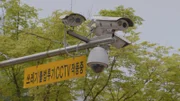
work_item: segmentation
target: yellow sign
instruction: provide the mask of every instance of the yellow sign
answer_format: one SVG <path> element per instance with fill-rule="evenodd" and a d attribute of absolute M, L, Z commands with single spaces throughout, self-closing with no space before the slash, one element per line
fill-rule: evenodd
<path fill-rule="evenodd" d="M 85 76 L 86 70 L 86 56 L 80 56 L 82 57 L 77 57 L 68 59 L 66 60 L 62 60 L 45 64 L 40 65 L 31 67 L 25 69 L 24 74 L 24 88 L 28 88 L 30 87 L 42 85 L 46 84 L 60 81 L 70 79 L 72 78 Z"/>

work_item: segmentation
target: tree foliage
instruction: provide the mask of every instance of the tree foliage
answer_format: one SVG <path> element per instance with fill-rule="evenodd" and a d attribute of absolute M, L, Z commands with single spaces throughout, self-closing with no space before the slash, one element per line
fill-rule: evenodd
<path fill-rule="evenodd" d="M 119 6 L 112 10 L 102 10 L 98 13 L 103 16 L 114 16 L 127 17 L 133 20 L 135 26 L 123 32 L 125 37 L 129 39 L 132 43 L 132 44 L 124 48 L 120 49 L 111 48 L 109 53 L 110 57 L 109 56 L 110 63 L 108 68 L 104 70 L 104 72 L 98 74 L 94 73 L 89 67 L 87 70 L 86 76 L 82 78 L 72 79 L 51 84 L 25 89 L 23 87 L 23 74 L 24 68 L 31 66 L 38 65 L 70 57 L 69 55 L 61 55 L 53 57 L 25 63 L 11 66 L 5 68 L 1 68 L 0 73 L 0 100 L 5 101 L 70 101 L 76 100 L 93 101 L 134 101 L 138 100 L 142 101 L 146 100 L 151 101 L 176 101 L 180 100 L 180 55 L 177 53 L 171 53 L 172 47 L 161 46 L 155 43 L 148 42 L 146 41 L 142 42 L 139 37 L 140 32 L 135 32 L 138 26 L 142 25 L 143 19 L 135 14 L 135 11 L 131 8 L 124 8 L 123 6 Z M 1 6 L 5 11 L 3 18 L 3 26 L 1 27 L 0 44 L 0 62 L 7 59 L 19 57 L 50 50 L 64 47 L 64 35 L 65 27 L 60 20 L 59 17 L 64 14 L 71 13 L 67 11 L 54 11 L 51 16 L 42 19 L 38 19 L 36 9 L 20 2 L 20 0 L 3 0 Z M 89 20 L 73 30 L 85 36 L 87 36 L 89 32 L 86 26 L 89 22 Z M 66 39 L 69 45 L 78 44 L 79 41 L 67 35 Z M 79 51 L 69 54 L 78 55 L 81 53 L 88 54 L 84 51 Z"/>

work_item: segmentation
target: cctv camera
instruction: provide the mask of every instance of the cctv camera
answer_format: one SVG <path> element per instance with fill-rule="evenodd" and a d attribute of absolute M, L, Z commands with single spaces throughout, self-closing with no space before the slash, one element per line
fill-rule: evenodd
<path fill-rule="evenodd" d="M 133 24 L 132 20 L 128 19 L 130 18 L 115 17 L 99 16 L 95 16 L 91 19 L 94 21 L 99 22 L 104 22 L 105 23 L 106 26 L 106 24 L 109 25 L 111 25 L 112 24 L 108 24 L 107 23 L 110 23 L 111 22 L 113 24 L 115 21 L 118 25 L 118 22 L 122 20 L 126 21 L 129 26 L 129 27 L 133 27 L 134 24 Z M 105 22 L 108 22 L 106 23 Z M 101 25 L 101 24 L 100 23 L 100 25 Z M 102 26 L 103 26 L 103 25 L 102 24 Z"/>
<path fill-rule="evenodd" d="M 118 32 L 116 32 L 115 31 L 114 36 L 116 40 L 114 43 L 112 43 L 113 46 L 117 48 L 117 49 L 122 48 L 132 43 L 124 37 Z"/>
<path fill-rule="evenodd" d="M 108 66 L 108 54 L 106 50 L 104 48 L 100 47 L 97 47 L 93 48 L 90 52 L 89 57 L 88 55 L 88 60 L 87 65 L 92 68 L 92 69 L 95 73 L 99 73 L 103 71 L 105 67 L 106 69 Z"/>
<path fill-rule="evenodd" d="M 59 17 L 63 20 L 62 21 L 65 25 L 73 27 L 81 25 L 86 19 L 83 15 L 76 13 L 71 13 L 73 14 L 66 15 Z"/>
<path fill-rule="evenodd" d="M 132 20 L 128 19 L 130 18 L 113 17 L 98 16 L 94 16 L 91 22 L 90 28 L 93 30 L 93 34 L 94 33 L 98 36 L 104 34 L 112 34 L 116 31 L 121 31 L 125 30 L 130 27 L 133 27 L 133 23 Z"/>
<path fill-rule="evenodd" d="M 109 38 L 113 38 L 114 40 L 114 42 L 110 44 L 113 46 L 118 49 L 121 48 L 125 47 L 131 44 L 131 42 L 123 36 L 121 35 L 120 31 L 116 31 L 116 33 L 115 31 L 113 36 L 109 34 L 107 34 L 99 36 L 95 36 L 90 39 L 91 41 L 95 40 L 99 40 Z M 107 49 L 108 49 L 107 45 L 105 48 L 107 47 Z"/>

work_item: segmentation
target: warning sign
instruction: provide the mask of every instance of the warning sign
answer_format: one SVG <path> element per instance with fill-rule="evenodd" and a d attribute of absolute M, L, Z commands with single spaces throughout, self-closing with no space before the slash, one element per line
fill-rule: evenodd
<path fill-rule="evenodd" d="M 73 78 L 85 76 L 86 70 L 86 56 L 80 56 L 82 57 L 77 57 L 68 59 L 66 60 L 62 60 L 45 64 L 40 65 L 31 67 L 25 69 L 24 74 L 24 88 L 28 88 L 30 87 L 42 85 L 50 83 L 56 82 Z"/>

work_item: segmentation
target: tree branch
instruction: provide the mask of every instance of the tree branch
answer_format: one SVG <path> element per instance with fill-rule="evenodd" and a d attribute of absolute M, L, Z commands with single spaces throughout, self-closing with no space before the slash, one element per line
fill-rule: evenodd
<path fill-rule="evenodd" d="M 111 67 L 111 69 L 107 80 L 105 84 L 96 94 L 93 98 L 92 101 L 95 101 L 96 97 L 101 93 L 108 84 L 111 77 L 111 74 L 116 61 L 116 57 L 114 57 Z"/>
<path fill-rule="evenodd" d="M 85 97 L 83 101 L 86 101 L 87 97 L 91 94 L 89 93 L 92 93 L 92 89 L 93 89 L 100 75 L 98 75 L 91 88 L 89 88 L 90 90 L 88 93 Z"/>
<path fill-rule="evenodd" d="M 126 100 L 131 98 L 138 93 L 139 90 L 138 90 L 131 95 L 126 97 L 123 101 L 127 101 Z"/>
<path fill-rule="evenodd" d="M 109 89 L 109 90 L 111 94 L 113 101 L 115 101 L 115 98 L 112 92 L 112 90 L 108 85 Z"/>
<path fill-rule="evenodd" d="M 126 96 L 129 92 L 127 92 L 123 94 L 118 100 L 119 101 Z"/>

